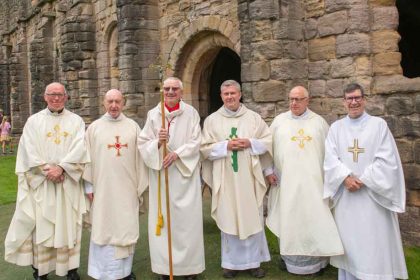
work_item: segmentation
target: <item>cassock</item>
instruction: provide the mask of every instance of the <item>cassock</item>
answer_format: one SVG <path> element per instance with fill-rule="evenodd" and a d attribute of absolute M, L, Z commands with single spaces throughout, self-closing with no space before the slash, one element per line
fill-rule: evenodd
<path fill-rule="evenodd" d="M 307 109 L 301 116 L 295 116 L 289 111 L 278 116 L 274 119 L 270 127 L 273 135 L 273 152 L 274 164 L 279 176 L 279 186 L 272 186 L 269 195 L 268 214 L 266 222 L 269 229 L 279 238 L 280 252 L 289 272 L 299 274 L 307 274 L 314 273 L 325 267 L 328 263 L 326 256 L 339 255 L 344 254 L 343 249 L 333 217 L 328 204 L 328 200 L 323 200 L 323 176 L 324 144 L 328 129 L 328 125 L 322 117 Z"/>
<path fill-rule="evenodd" d="M 200 118 L 197 111 L 191 106 L 180 100 L 178 110 L 170 112 L 165 108 L 166 127 L 169 132 L 169 140 L 167 144 L 168 152 L 176 152 L 179 158 L 168 168 L 172 243 L 173 275 L 187 275 L 198 274 L 205 270 L 203 231 L 202 204 L 199 155 L 199 150 L 201 137 L 200 132 Z M 163 149 L 158 149 L 158 133 L 161 127 L 161 116 L 160 103 L 148 113 L 146 123 L 140 135 L 139 148 L 145 163 L 149 170 L 149 201 L 148 232 L 152 271 L 158 274 L 169 275 L 167 232 L 165 182 L 163 164 Z M 164 219 L 164 225 L 161 231 L 161 235 L 156 235 L 156 229 L 158 214 L 158 177 L 159 173 L 161 185 L 161 208 Z"/>
<path fill-rule="evenodd" d="M 331 199 L 334 210 L 334 216 L 345 251 L 345 255 L 331 257 L 331 264 L 340 269 L 339 275 L 344 279 L 352 279 L 375 280 L 407 279 L 407 271 L 403 251 L 397 215 L 405 210 L 405 183 L 400 159 L 394 139 L 386 123 L 383 119 L 365 113 L 357 119 L 346 117 L 333 123 L 328 134 L 326 141 L 324 196 Z M 349 192 L 345 187 L 343 181 L 350 174 L 359 178 L 364 184 L 362 188 L 354 192 Z"/>
<path fill-rule="evenodd" d="M 88 274 L 95 279 L 121 279 L 130 275 L 135 247 L 137 241 L 139 237 L 139 207 L 141 196 L 147 185 L 147 171 L 138 151 L 138 139 L 141 130 L 138 124 L 121 113 L 115 120 L 107 113 L 89 126 L 86 133 L 86 142 L 91 159 L 91 163 L 87 164 L 83 177 L 88 188 L 93 187 L 94 198 L 91 208 L 91 217 L 92 227 L 89 258 Z"/>
<path fill-rule="evenodd" d="M 235 112 L 228 110 L 223 106 L 217 111 L 205 119 L 202 135 L 201 153 L 204 160 L 202 169 L 204 181 L 212 188 L 212 201 L 211 214 L 222 233 L 222 267 L 235 270 L 242 270 L 259 267 L 261 262 L 270 260 L 264 229 L 262 213 L 262 207 L 263 199 L 267 189 L 262 170 L 261 157 L 271 154 L 271 134 L 267 125 L 261 117 L 241 104 L 240 108 Z M 241 151 L 227 151 L 228 140 L 236 137 L 250 139 L 251 148 Z"/>
<path fill-rule="evenodd" d="M 46 109 L 29 117 L 25 125 L 20 139 L 16 163 L 16 173 L 18 177 L 18 190 L 15 212 L 5 240 L 5 260 L 22 266 L 31 265 L 38 269 L 39 275 L 44 275 L 55 270 L 57 275 L 62 276 L 67 275 L 67 271 L 79 267 L 80 255 L 80 245 L 82 225 L 82 215 L 87 212 L 88 203 L 85 197 L 81 182 L 81 178 L 85 163 L 89 161 L 84 140 L 85 130 L 85 124 L 79 116 L 65 109 L 60 113 L 53 113 Z M 64 182 L 56 184 L 46 179 L 43 170 L 48 165 L 60 165 L 64 170 Z"/>

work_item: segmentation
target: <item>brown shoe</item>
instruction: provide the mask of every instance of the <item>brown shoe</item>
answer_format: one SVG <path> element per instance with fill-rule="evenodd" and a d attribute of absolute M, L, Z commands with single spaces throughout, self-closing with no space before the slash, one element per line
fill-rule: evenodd
<path fill-rule="evenodd" d="M 265 272 L 262 268 L 258 267 L 259 268 L 250 269 L 249 271 L 252 277 L 257 278 L 261 278 L 265 277 Z"/>
<path fill-rule="evenodd" d="M 237 272 L 236 270 L 224 269 L 223 270 L 223 277 L 225 278 L 232 279 L 230 278 L 235 278 L 236 274 L 237 276 Z"/>

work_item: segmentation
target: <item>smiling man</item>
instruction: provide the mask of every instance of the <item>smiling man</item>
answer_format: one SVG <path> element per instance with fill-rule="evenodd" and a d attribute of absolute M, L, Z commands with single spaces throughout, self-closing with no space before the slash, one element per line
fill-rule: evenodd
<path fill-rule="evenodd" d="M 343 103 L 348 113 L 346 117 L 333 123 L 329 131 L 326 141 L 324 196 L 331 200 L 334 211 L 334 216 L 344 248 L 345 255 L 331 257 L 331 264 L 339 269 L 339 280 L 352 280 L 359 279 L 368 280 L 379 279 L 383 280 L 406 279 L 408 278 L 401 240 L 397 214 L 405 211 L 405 188 L 404 177 L 398 151 L 393 137 L 385 121 L 381 118 L 372 116 L 365 112 L 365 108 L 367 101 L 362 87 L 358 84 L 353 83 L 348 85 L 344 90 L 344 98 Z"/>
<path fill-rule="evenodd" d="M 274 119 L 270 127 L 273 135 L 273 150 L 274 166 L 277 171 L 275 175 L 269 175 L 268 179 L 272 186 L 269 195 L 269 204 L 268 215 L 266 223 L 269 228 L 279 239 L 281 257 L 290 273 L 305 275 L 313 274 L 320 275 L 329 262 L 328 256 L 343 254 L 343 249 L 333 217 L 328 206 L 328 201 L 323 199 L 323 173 L 324 145 L 329 126 L 322 117 L 311 111 L 308 107 L 310 97 L 308 91 L 303 86 L 296 86 L 289 92 L 289 111 L 281 114 Z M 266 175 L 275 170 L 265 170 Z"/>
<path fill-rule="evenodd" d="M 107 112 L 99 119 L 93 122 L 89 127 L 86 134 L 86 140 L 92 163 L 86 165 L 86 169 L 83 177 L 85 181 L 85 187 L 92 205 L 91 209 L 92 225 L 89 259 L 88 274 L 95 279 L 108 280 L 122 279 L 127 280 L 134 280 L 135 276 L 131 271 L 135 246 L 139 237 L 139 210 L 140 198 L 147 185 L 147 171 L 141 159 L 137 146 L 141 129 L 135 121 L 127 117 L 122 113 L 125 101 L 121 91 L 112 88 L 105 94 L 103 104 Z"/>
<path fill-rule="evenodd" d="M 16 209 L 5 242 L 5 260 L 18 265 L 32 265 L 34 271 L 33 275 L 35 280 L 47 280 L 47 274 L 53 271 L 60 276 L 67 276 L 67 280 L 80 280 L 77 270 L 79 266 L 82 224 L 82 216 L 87 210 L 87 205 L 81 183 L 81 178 L 85 164 L 88 160 L 84 139 L 85 131 L 85 124 L 80 117 L 64 108 L 68 97 L 63 85 L 55 82 L 47 86 L 44 95 L 44 99 L 47 104 L 47 108 L 29 117 L 26 123 L 19 143 L 16 164 L 16 173 L 18 177 L 18 193 Z"/>
<path fill-rule="evenodd" d="M 150 185 L 149 190 L 149 243 L 152 271 L 157 274 L 159 279 L 169 279 L 169 265 L 167 241 L 167 230 L 164 168 L 168 168 L 168 177 L 169 183 L 172 243 L 173 275 L 182 276 L 186 279 L 196 279 L 198 274 L 205 270 L 202 210 L 199 152 L 201 136 L 200 131 L 200 118 L 198 112 L 190 105 L 182 101 L 183 86 L 181 80 L 175 77 L 169 77 L 163 82 L 165 128 L 162 128 L 162 115 L 160 103 L 148 112 L 146 123 L 140 137 L 139 149 L 149 170 Z M 159 236 L 156 231 L 160 203 L 165 222 Z M 166 140 L 168 154 L 163 158 L 163 145 Z M 159 200 L 159 185 L 161 189 L 161 195 Z"/>
<path fill-rule="evenodd" d="M 241 87 L 235 80 L 226 80 L 220 87 L 221 95 L 224 105 L 217 111 L 206 118 L 202 132 L 203 138 L 201 146 L 201 153 L 204 159 L 202 172 L 204 181 L 212 188 L 212 207 L 211 214 L 221 231 L 223 277 L 228 278 L 234 278 L 239 270 L 248 270 L 253 277 L 260 278 L 264 277 L 265 273 L 260 267 L 260 263 L 270 260 L 264 229 L 262 211 L 263 198 L 266 191 L 266 186 L 262 170 L 261 157 L 271 154 L 271 133 L 261 116 L 245 107 L 240 101 L 241 97 Z"/>

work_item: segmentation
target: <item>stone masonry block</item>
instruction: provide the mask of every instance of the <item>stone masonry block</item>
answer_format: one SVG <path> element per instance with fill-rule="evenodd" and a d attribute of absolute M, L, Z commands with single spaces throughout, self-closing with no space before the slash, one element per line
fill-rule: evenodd
<path fill-rule="evenodd" d="M 340 34 L 344 32 L 347 28 L 348 24 L 348 20 L 347 11 L 340 11 L 328 14 L 327 14 L 323 16 L 318 19 L 318 32 L 320 37 L 324 37 L 330 35 Z"/>
<path fill-rule="evenodd" d="M 325 96 L 326 88 L 326 81 L 324 80 L 309 80 L 308 91 L 310 92 L 310 96 L 313 97 L 321 97 Z"/>
<path fill-rule="evenodd" d="M 373 69 L 375 74 L 383 75 L 402 74 L 402 69 L 400 64 L 401 58 L 401 53 L 399 52 L 391 52 L 387 53 L 381 53 L 377 54 L 374 56 L 373 65 Z"/>
<path fill-rule="evenodd" d="M 318 21 L 314 19 L 310 18 L 308 18 L 305 22 L 305 26 L 304 33 L 305 39 L 310 39 L 314 38 L 317 34 L 318 30 Z"/>
<path fill-rule="evenodd" d="M 348 30 L 354 32 L 368 32 L 370 29 L 370 12 L 369 14 L 370 9 L 368 5 L 354 5 L 349 11 L 349 26 Z"/>
<path fill-rule="evenodd" d="M 396 7 L 377 7 L 373 8 L 373 19 L 372 30 L 380 30 L 387 29 L 396 30 L 398 26 L 399 17 L 398 16 L 398 11 Z"/>
<path fill-rule="evenodd" d="M 325 12 L 324 7 L 324 0 L 305 0 L 304 2 L 305 8 L 305 12 L 306 18 L 317 17 L 322 16 L 324 13 Z"/>
<path fill-rule="evenodd" d="M 270 74 L 270 63 L 267 61 L 262 61 L 260 62 L 250 63 L 246 63 L 242 64 L 241 78 L 242 82 L 249 82 L 262 80 L 266 80 L 269 78 Z"/>
<path fill-rule="evenodd" d="M 259 20 L 266 19 L 276 19 L 278 16 L 279 7 L 278 6 L 278 1 L 256 0 L 257 1 L 250 2 L 249 5 L 249 14 L 251 19 Z"/>
<path fill-rule="evenodd" d="M 355 59 L 355 67 L 356 65 L 355 74 L 358 76 L 365 75 L 369 76 L 372 75 L 372 62 L 370 56 L 360 56 Z"/>
<path fill-rule="evenodd" d="M 420 164 L 420 139 L 419 139 L 415 141 L 414 146 L 414 154 L 415 162 L 418 164 Z"/>
<path fill-rule="evenodd" d="M 274 102 L 282 100 L 285 100 L 286 96 L 283 94 L 285 91 L 285 86 L 284 82 L 279 81 L 275 80 L 268 80 L 270 81 L 266 81 L 255 83 L 253 85 L 252 90 L 252 94 L 254 101 L 259 102 Z"/>
<path fill-rule="evenodd" d="M 413 113 L 414 113 L 414 107 L 413 98 L 409 97 L 396 96 L 392 96 L 386 99 L 386 106 L 388 114 L 395 115 L 409 115 Z"/>
<path fill-rule="evenodd" d="M 396 1 L 397 0 L 369 0 L 369 4 L 371 4 L 373 6 L 394 6 Z"/>
<path fill-rule="evenodd" d="M 396 139 L 396 143 L 399 153 L 402 163 L 411 163 L 414 161 L 413 148 L 413 143 L 414 142 L 403 139 Z"/>
<path fill-rule="evenodd" d="M 307 43 L 303 41 L 292 41 L 288 42 L 285 42 L 284 46 L 285 50 L 285 58 L 296 59 L 306 59 L 307 57 Z M 281 56 L 277 55 L 277 58 Z M 276 58 L 276 57 L 273 57 L 273 59 Z"/>
<path fill-rule="evenodd" d="M 398 50 L 398 43 L 401 37 L 397 31 L 393 30 L 382 30 L 378 31 L 372 32 L 372 52 L 374 53 L 393 52 L 397 52 Z"/>
<path fill-rule="evenodd" d="M 353 59 L 354 58 L 348 57 L 345 58 L 333 60 L 331 62 L 331 77 L 334 78 L 343 78 L 350 77 L 354 75 L 355 69 L 355 65 Z"/>
<path fill-rule="evenodd" d="M 407 189 L 416 190 L 420 190 L 420 165 L 416 164 L 404 164 L 404 167 L 403 165 L 405 180 Z"/>
<path fill-rule="evenodd" d="M 420 137 L 420 119 L 419 115 L 411 115 L 413 116 L 409 116 L 401 117 L 399 120 L 399 124 L 402 130 L 402 134 L 405 136 L 412 137 Z"/>
<path fill-rule="evenodd" d="M 326 95 L 331 97 L 338 98 L 343 97 L 343 89 L 345 85 L 345 80 L 343 79 L 328 79 L 326 83 Z"/>
<path fill-rule="evenodd" d="M 389 75 L 385 76 L 375 76 L 373 86 L 373 94 L 386 94 L 402 92 L 413 92 L 420 91 L 420 78 L 416 78 L 410 79 L 400 75 Z"/>
<path fill-rule="evenodd" d="M 307 64 L 306 60 L 288 59 L 279 59 L 277 60 L 272 60 L 270 64 L 271 64 L 271 79 L 278 80 L 298 79 L 307 77 Z"/>
<path fill-rule="evenodd" d="M 350 9 L 353 6 L 362 4 L 366 2 L 366 0 L 325 0 L 325 8 L 327 12 L 332 12 L 346 9 Z"/>
<path fill-rule="evenodd" d="M 369 35 L 361 33 L 357 33 L 355 34 L 348 34 L 338 35 L 336 41 L 337 39 L 337 57 L 352 56 L 352 55 L 369 54 L 370 52 L 370 39 Z"/>
<path fill-rule="evenodd" d="M 318 39 L 309 40 L 309 46 L 308 48 L 309 58 L 311 61 L 326 60 L 335 58 L 336 54 L 336 40 L 334 36 L 329 36 L 331 37 L 327 37 Z"/>
<path fill-rule="evenodd" d="M 314 62 L 309 62 L 308 65 L 308 69 L 309 79 L 324 79 L 328 80 L 331 67 L 331 66 L 330 62 L 322 61 L 316 61 Z"/>

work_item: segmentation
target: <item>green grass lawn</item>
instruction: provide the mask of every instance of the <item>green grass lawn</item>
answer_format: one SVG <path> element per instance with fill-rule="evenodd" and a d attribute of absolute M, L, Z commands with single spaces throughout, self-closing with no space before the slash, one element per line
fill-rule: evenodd
<path fill-rule="evenodd" d="M 10 221 L 14 211 L 15 206 L 14 202 L 16 194 L 16 177 L 14 174 L 14 156 L 0 157 L 0 240 L 0 280 L 33 280 L 30 267 L 20 267 L 4 262 L 4 241 Z M 210 216 L 210 198 L 207 193 L 204 197 L 203 205 L 205 244 L 206 269 L 199 279 L 225 279 L 221 276 L 220 259 L 220 232 Z M 133 272 L 137 275 L 137 279 L 146 280 L 155 278 L 151 271 L 150 264 L 149 250 L 147 240 L 147 215 L 140 215 L 140 239 L 137 245 L 136 250 L 133 267 Z M 298 276 L 294 276 L 282 271 L 278 268 L 279 250 L 276 238 L 272 233 L 267 230 L 267 239 L 272 258 L 271 262 L 265 263 L 261 266 L 266 270 L 267 276 L 263 279 L 301 280 L 314 278 Z M 410 279 L 420 279 L 420 248 L 416 247 L 405 247 L 405 253 Z M 88 230 L 84 230 L 83 235 L 82 243 L 80 272 L 83 280 L 93 279 L 87 276 L 87 265 L 89 234 Z M 337 279 L 337 270 L 330 266 L 322 276 L 315 279 L 330 280 Z M 251 277 L 246 273 L 240 273 L 235 279 L 256 279 Z M 53 280 L 64 279 L 51 274 L 48 279 Z"/>

